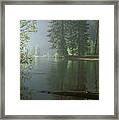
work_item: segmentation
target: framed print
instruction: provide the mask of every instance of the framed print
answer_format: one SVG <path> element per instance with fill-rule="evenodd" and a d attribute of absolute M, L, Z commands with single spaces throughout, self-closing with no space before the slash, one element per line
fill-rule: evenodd
<path fill-rule="evenodd" d="M 1 118 L 8 119 L 74 119 L 118 119 L 118 1 L 72 1 L 68 1 L 5 1 L 1 3 L 2 12 L 1 13 L 1 85 Z"/>

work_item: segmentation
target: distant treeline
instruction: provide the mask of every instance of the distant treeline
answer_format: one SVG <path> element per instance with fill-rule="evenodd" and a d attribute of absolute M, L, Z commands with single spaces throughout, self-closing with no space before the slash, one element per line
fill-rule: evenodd
<path fill-rule="evenodd" d="M 48 35 L 46 36 L 48 36 L 50 40 L 49 41 L 51 44 L 51 48 L 56 49 L 58 55 L 60 56 L 67 57 L 68 55 L 77 56 L 94 55 L 96 55 L 96 57 L 99 53 L 99 21 L 97 20 L 53 20 L 49 22 Z"/>

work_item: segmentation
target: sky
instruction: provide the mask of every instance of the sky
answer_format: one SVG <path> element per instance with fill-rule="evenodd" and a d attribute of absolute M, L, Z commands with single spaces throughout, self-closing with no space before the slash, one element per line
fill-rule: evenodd
<path fill-rule="evenodd" d="M 40 49 L 40 53 L 43 54 L 47 54 L 48 50 L 49 52 L 50 43 L 48 42 L 49 38 L 47 36 L 48 32 L 47 34 L 48 26 L 48 22 L 50 21 L 46 20 L 42 20 L 38 21 L 38 31 L 37 32 L 29 33 L 30 35 L 30 42 L 29 43 L 30 47 L 39 47 Z"/>

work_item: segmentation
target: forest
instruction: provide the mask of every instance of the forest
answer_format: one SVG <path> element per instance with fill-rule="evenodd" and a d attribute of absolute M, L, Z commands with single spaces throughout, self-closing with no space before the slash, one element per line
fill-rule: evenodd
<path fill-rule="evenodd" d="M 48 26 L 47 35 L 48 39 L 49 37 L 50 49 L 55 49 L 56 51 L 56 52 L 53 56 L 53 57 L 60 58 L 64 57 L 62 58 L 76 59 L 80 58 L 98 59 L 99 57 L 99 21 L 97 20 L 50 20 Z M 28 48 L 28 44 L 30 40 L 29 33 L 32 32 L 37 32 L 37 20 L 27 21 L 29 20 L 21 20 L 20 23 L 20 49 L 21 63 L 29 63 L 33 61 L 33 53 L 29 52 Z"/>
<path fill-rule="evenodd" d="M 20 99 L 23 100 L 80 100 L 99 100 L 99 20 L 21 20 L 20 23 Z"/>
<path fill-rule="evenodd" d="M 93 21 L 94 29 L 93 31 L 90 30 L 91 27 L 88 20 L 53 20 L 49 22 L 49 26 L 48 35 L 46 35 L 50 38 L 49 42 L 51 43 L 51 47 L 52 49 L 56 49 L 57 53 L 57 57 L 71 57 L 69 56 L 78 57 L 83 57 L 98 58 L 99 50 L 99 22 L 100 21 L 96 20 Z M 90 32 L 94 32 L 93 33 L 95 37 L 90 36 L 93 34 Z"/>

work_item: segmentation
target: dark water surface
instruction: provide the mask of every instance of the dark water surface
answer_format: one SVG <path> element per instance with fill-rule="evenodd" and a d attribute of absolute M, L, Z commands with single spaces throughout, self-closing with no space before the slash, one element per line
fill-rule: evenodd
<path fill-rule="evenodd" d="M 76 100 L 80 99 L 78 100 L 88 99 L 86 98 L 77 96 L 77 95 L 62 94 L 62 92 L 80 92 L 80 91 L 94 93 L 99 93 L 99 65 L 98 61 L 76 61 L 59 59 L 49 58 L 37 58 L 35 63 L 30 66 L 26 69 L 21 69 L 20 82 L 21 82 L 20 87 L 20 98 L 23 100 Z M 58 95 L 57 93 L 58 91 Z"/>

